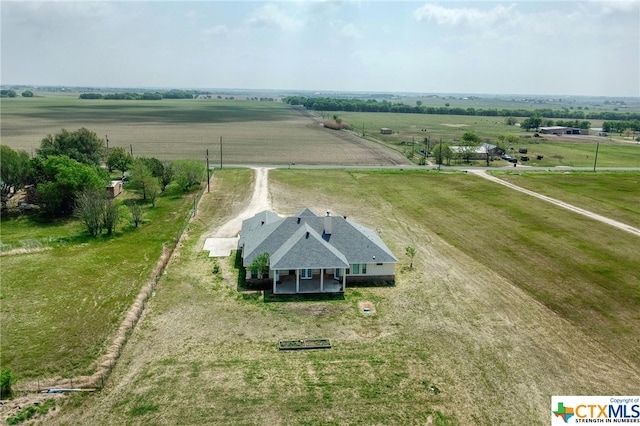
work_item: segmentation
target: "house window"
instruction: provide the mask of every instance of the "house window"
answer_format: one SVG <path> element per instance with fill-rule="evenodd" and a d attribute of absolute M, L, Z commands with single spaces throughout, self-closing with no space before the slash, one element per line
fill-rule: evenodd
<path fill-rule="evenodd" d="M 353 275 L 360 274 L 360 264 L 353 264 L 352 270 L 353 268 Z"/>
<path fill-rule="evenodd" d="M 367 264 L 362 264 L 362 274 L 367 274 Z"/>

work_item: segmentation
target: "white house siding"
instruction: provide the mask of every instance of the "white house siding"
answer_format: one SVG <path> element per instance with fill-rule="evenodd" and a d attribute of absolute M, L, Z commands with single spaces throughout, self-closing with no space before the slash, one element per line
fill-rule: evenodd
<path fill-rule="evenodd" d="M 362 264 L 359 264 L 359 273 L 353 273 L 354 269 L 353 264 L 350 264 L 349 273 L 347 276 L 352 277 L 383 276 L 394 275 L 395 271 L 395 265 L 386 263 L 385 264 L 367 263 L 366 266 L 366 275 L 363 271 Z"/>
<path fill-rule="evenodd" d="M 395 264 L 391 264 L 385 263 L 386 264 L 378 265 L 373 263 L 371 264 L 367 264 L 367 275 L 383 276 L 394 275 L 395 271 Z"/>

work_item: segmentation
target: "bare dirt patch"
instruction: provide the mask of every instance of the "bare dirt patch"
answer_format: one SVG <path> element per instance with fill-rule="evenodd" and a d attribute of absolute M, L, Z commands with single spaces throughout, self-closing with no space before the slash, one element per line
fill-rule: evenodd
<path fill-rule="evenodd" d="M 358 308 L 359 310 L 363 315 L 372 316 L 376 314 L 376 311 L 375 306 L 372 302 L 368 301 L 361 301 L 359 302 L 358 303 Z"/>
<path fill-rule="evenodd" d="M 457 124 L 443 123 L 441 124 L 447 127 L 458 128 L 467 127 L 470 125 L 466 124 Z"/>

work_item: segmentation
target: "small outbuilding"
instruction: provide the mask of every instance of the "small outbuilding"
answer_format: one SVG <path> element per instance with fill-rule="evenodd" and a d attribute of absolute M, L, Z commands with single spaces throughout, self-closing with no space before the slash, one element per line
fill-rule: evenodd
<path fill-rule="evenodd" d="M 118 196 L 122 191 L 122 181 L 120 180 L 113 180 L 106 186 L 107 196 L 110 198 L 114 198 Z"/>
<path fill-rule="evenodd" d="M 393 133 L 392 129 L 388 128 L 381 128 L 380 131 L 381 134 L 391 134 Z"/>

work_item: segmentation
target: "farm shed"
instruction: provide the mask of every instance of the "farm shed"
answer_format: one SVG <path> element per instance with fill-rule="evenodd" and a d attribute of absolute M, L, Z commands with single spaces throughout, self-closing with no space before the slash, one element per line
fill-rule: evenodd
<path fill-rule="evenodd" d="M 110 198 L 114 198 L 118 196 L 122 191 L 122 181 L 118 180 L 113 180 L 106 186 L 107 196 Z"/>
<path fill-rule="evenodd" d="M 322 293 L 343 293 L 347 284 L 380 280 L 393 281 L 395 277 L 395 264 L 399 261 L 375 232 L 342 216 L 331 216 L 329 212 L 324 216 L 319 216 L 307 208 L 290 217 L 281 217 L 270 211 L 264 211 L 243 222 L 238 247 L 241 253 L 243 265 L 247 269 L 246 282 L 255 282 L 261 278 L 251 272 L 250 267 L 256 258 L 268 252 L 268 277 L 273 282 L 273 294 Z"/>
<path fill-rule="evenodd" d="M 393 133 L 392 129 L 388 128 L 381 128 L 380 131 L 381 134 L 391 134 Z"/>
<path fill-rule="evenodd" d="M 483 160 L 487 158 L 487 155 L 498 157 L 504 154 L 504 150 L 503 150 L 495 145 L 486 143 L 481 144 L 483 145 L 475 146 L 450 146 L 451 151 L 455 154 L 464 155 L 462 154 L 468 153 L 471 160 Z"/>
<path fill-rule="evenodd" d="M 540 133 L 546 134 L 561 135 L 588 135 L 590 130 L 586 129 L 581 129 L 572 127 L 558 126 L 551 126 L 549 127 L 540 127 Z"/>

